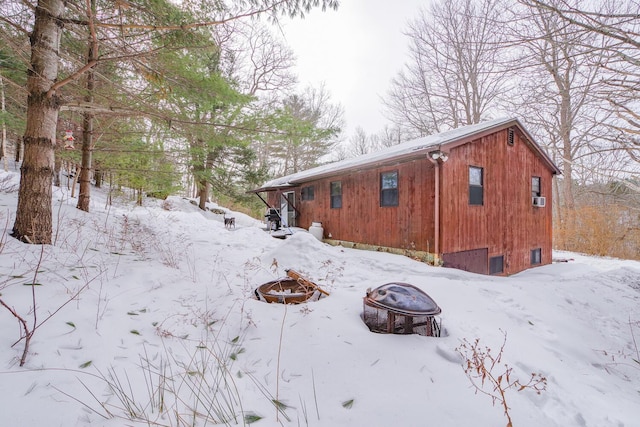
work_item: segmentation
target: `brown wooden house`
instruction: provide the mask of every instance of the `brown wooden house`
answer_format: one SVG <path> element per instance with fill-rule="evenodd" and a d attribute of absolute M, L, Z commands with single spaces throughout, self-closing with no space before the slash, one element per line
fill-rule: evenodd
<path fill-rule="evenodd" d="M 393 146 L 377 152 L 311 169 L 270 181 L 254 192 L 267 192 L 267 205 L 278 210 L 284 226 L 308 228 L 314 221 L 323 224 L 325 241 L 380 250 L 392 249 L 424 254 L 435 263 L 484 274 L 512 274 L 534 266 L 550 264 L 552 255 L 552 178 L 561 172 L 516 118 L 504 118 L 464 127 Z"/>

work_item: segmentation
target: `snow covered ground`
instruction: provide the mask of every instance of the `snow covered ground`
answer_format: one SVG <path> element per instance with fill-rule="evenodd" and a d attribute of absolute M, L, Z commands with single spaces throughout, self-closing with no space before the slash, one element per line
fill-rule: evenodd
<path fill-rule="evenodd" d="M 9 236 L 17 203 L 18 174 L 0 172 L 0 299 L 36 328 L 24 367 L 18 366 L 24 347 L 20 322 L 4 307 L 0 307 L 0 426 L 74 426 L 185 425 L 328 426 L 503 426 L 508 423 L 501 404 L 474 388 L 464 371 L 463 344 L 468 347 L 479 338 L 479 351 L 488 348 L 497 357 L 504 342 L 501 361 L 490 371 L 496 378 L 510 368 L 509 380 L 527 382 L 533 372 L 547 378 L 546 391 L 507 389 L 505 397 L 515 427 L 618 426 L 640 426 L 640 262 L 557 253 L 553 256 L 567 260 L 507 277 L 490 277 L 426 265 L 403 256 L 332 247 L 301 231 L 284 240 L 272 238 L 261 223 L 236 212 L 236 229 L 226 230 L 219 214 L 200 211 L 188 201 L 174 196 L 165 202 L 148 198 L 142 208 L 121 200 L 107 208 L 103 192 L 93 191 L 91 213 L 79 212 L 66 189 L 54 189 L 55 246 L 24 245 Z M 365 291 L 389 282 L 408 282 L 427 292 L 442 309 L 443 338 L 373 334 L 361 320 Z M 287 268 L 298 270 L 332 295 L 301 305 L 268 304 L 255 299 L 254 288 L 284 275 Z M 488 381 L 483 391 L 496 394 Z"/>

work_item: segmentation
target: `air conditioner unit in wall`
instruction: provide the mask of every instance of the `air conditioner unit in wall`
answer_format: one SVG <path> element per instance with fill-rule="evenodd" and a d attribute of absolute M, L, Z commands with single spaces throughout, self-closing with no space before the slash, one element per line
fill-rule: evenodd
<path fill-rule="evenodd" d="M 540 207 L 544 207 L 546 204 L 546 198 L 544 197 L 534 197 L 533 196 L 532 201 L 533 206 Z"/>

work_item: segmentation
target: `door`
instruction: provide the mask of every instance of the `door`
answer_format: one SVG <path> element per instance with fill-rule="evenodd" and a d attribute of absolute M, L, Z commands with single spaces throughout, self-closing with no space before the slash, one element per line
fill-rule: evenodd
<path fill-rule="evenodd" d="M 281 208 L 280 212 L 282 220 L 282 227 L 291 227 L 296 226 L 295 201 L 295 192 L 284 192 L 281 197 Z"/>
<path fill-rule="evenodd" d="M 488 274 L 488 248 L 470 250 L 443 254 L 443 266 L 446 267 L 455 268 L 475 273 Z"/>

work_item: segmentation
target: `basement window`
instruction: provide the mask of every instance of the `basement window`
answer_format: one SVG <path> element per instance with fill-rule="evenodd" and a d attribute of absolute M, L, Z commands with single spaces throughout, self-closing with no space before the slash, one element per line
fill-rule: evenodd
<path fill-rule="evenodd" d="M 489 273 L 490 275 L 499 274 L 504 272 L 504 258 L 501 254 L 501 256 L 497 256 L 489 258 Z"/>
<path fill-rule="evenodd" d="M 399 201 L 398 192 L 398 171 L 394 171 L 390 172 L 381 173 L 380 176 L 381 187 L 380 194 L 380 206 L 398 206 Z"/>
<path fill-rule="evenodd" d="M 474 166 L 469 166 L 469 205 L 483 205 L 483 168 Z"/>
<path fill-rule="evenodd" d="M 342 190 L 341 181 L 330 182 L 330 208 L 342 208 Z"/>
<path fill-rule="evenodd" d="M 538 248 L 531 250 L 531 258 L 530 256 L 531 265 L 537 265 L 541 264 L 541 248 Z"/>
<path fill-rule="evenodd" d="M 302 187 L 301 192 L 301 200 L 304 201 L 310 201 L 314 200 L 314 187 L 312 186 L 308 186 L 306 187 Z"/>

